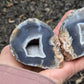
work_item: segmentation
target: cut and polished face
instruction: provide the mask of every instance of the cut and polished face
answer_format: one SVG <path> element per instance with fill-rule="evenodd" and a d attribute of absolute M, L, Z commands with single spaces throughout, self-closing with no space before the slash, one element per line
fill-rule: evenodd
<path fill-rule="evenodd" d="M 56 54 L 54 48 L 55 50 L 55 45 L 52 45 L 55 43 L 53 43 L 55 39 L 54 38 L 51 42 L 51 38 L 53 37 L 56 38 L 56 37 L 49 26 L 37 19 L 33 18 L 31 19 L 30 17 L 29 19 L 21 23 L 13 32 L 10 38 L 10 46 L 12 54 L 16 57 L 17 60 L 26 65 L 28 65 L 35 66 L 43 68 L 49 68 L 58 67 L 61 62 L 63 61 L 63 57 L 58 57 L 56 58 L 57 55 Z M 17 29 L 17 33 L 16 31 Z M 62 56 L 61 54 L 60 56 Z M 62 60 L 59 60 L 60 59 Z"/>

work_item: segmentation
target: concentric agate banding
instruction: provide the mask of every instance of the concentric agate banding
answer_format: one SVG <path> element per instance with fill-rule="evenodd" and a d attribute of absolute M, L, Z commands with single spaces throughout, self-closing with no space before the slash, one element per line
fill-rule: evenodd
<path fill-rule="evenodd" d="M 57 47 L 55 47 L 59 44 L 59 48 L 60 46 L 60 42 L 58 42 L 58 44 L 57 45 L 55 44 L 58 39 L 55 38 L 57 38 L 54 34 L 49 26 L 39 20 L 35 18 L 29 18 L 29 19 L 25 21 L 18 25 L 18 27 L 14 29 L 14 30 L 10 38 L 10 45 L 11 51 L 14 57 L 15 55 L 16 59 L 17 60 L 22 63 L 26 65 L 34 66 L 44 68 L 54 68 L 59 67 L 59 66 L 63 61 L 63 57 L 58 47 L 57 51 L 58 49 L 58 52 L 56 52 L 56 49 Z M 59 56 L 57 55 L 55 54 L 59 54 Z"/>

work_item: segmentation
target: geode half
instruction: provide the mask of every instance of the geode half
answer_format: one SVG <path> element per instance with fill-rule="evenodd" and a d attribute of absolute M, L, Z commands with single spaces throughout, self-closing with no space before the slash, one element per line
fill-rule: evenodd
<path fill-rule="evenodd" d="M 10 45 L 11 51 L 14 57 L 15 55 L 16 59 L 17 60 L 22 63 L 26 65 L 34 66 L 44 68 L 55 68 L 61 66 L 61 65 L 63 61 L 63 56 L 60 51 L 60 43 L 56 36 L 55 35 L 52 31 L 50 27 L 44 23 L 39 20 L 35 18 L 29 18 L 29 19 L 25 21 L 18 25 L 18 27 L 14 29 L 14 30 L 10 38 Z"/>
<path fill-rule="evenodd" d="M 64 57 L 65 60 L 68 61 L 78 58 L 82 56 L 84 56 L 84 8 L 80 8 L 82 9 L 75 10 L 69 14 L 63 22 L 60 29 L 59 34 L 59 39 L 61 43 L 61 52 L 63 53 Z"/>

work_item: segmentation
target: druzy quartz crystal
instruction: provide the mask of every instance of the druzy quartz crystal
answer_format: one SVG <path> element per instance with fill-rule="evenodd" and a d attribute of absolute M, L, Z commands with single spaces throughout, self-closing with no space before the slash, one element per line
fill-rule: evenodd
<path fill-rule="evenodd" d="M 17 26 L 17 29 L 16 27 L 11 35 L 10 40 L 10 45 L 11 51 L 14 57 L 15 55 L 16 59 L 17 60 L 22 63 L 26 65 L 34 66 L 44 68 L 55 68 L 60 66 L 63 61 L 63 56 L 60 51 L 59 48 L 60 50 L 60 43 L 56 36 L 55 35 L 52 31 L 52 29 L 46 24 L 39 20 L 35 18 L 30 18 L 28 19 Z"/>
<path fill-rule="evenodd" d="M 63 61 L 70 61 L 80 57 L 84 56 L 84 8 L 80 8 L 82 9 L 74 10 L 69 14 L 67 16 L 62 23 L 59 32 L 58 37 L 54 34 L 52 30 L 48 25 L 41 21 L 35 18 L 30 18 L 19 24 L 14 30 L 11 35 L 10 40 L 10 48 L 13 55 L 14 56 L 15 56 L 18 61 L 26 65 L 30 65 L 31 66 L 45 68 L 43 69 L 50 68 L 55 68 L 60 67 L 63 63 Z"/>

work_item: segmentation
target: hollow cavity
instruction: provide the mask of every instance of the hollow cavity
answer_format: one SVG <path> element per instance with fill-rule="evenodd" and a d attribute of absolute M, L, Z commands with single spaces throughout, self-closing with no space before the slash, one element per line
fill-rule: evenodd
<path fill-rule="evenodd" d="M 36 57 L 45 58 L 46 56 L 44 52 L 43 51 L 42 37 L 41 36 L 37 37 L 39 36 L 35 37 L 34 37 L 30 39 L 27 39 L 24 44 L 26 44 L 24 50 L 25 48 L 25 50 L 27 57 Z"/>
<path fill-rule="evenodd" d="M 79 32 L 80 36 L 80 41 L 81 45 L 84 45 L 84 23 L 78 23 Z"/>

